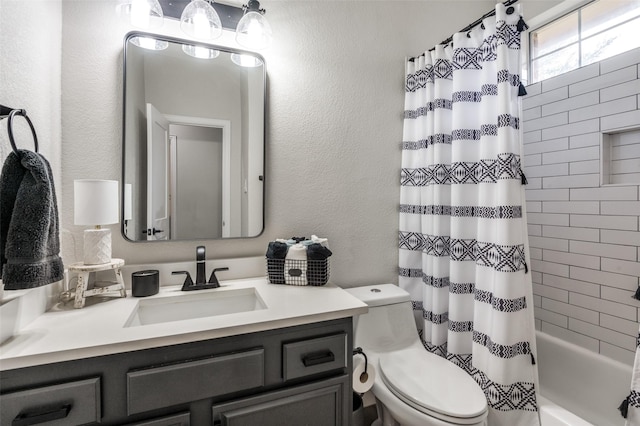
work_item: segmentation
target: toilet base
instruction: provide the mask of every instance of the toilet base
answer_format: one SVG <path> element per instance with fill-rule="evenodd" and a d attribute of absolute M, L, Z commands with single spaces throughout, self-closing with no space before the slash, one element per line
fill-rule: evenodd
<path fill-rule="evenodd" d="M 373 426 L 401 426 L 393 417 L 387 408 L 376 398 L 376 407 L 378 415 L 378 419 L 371 425 Z"/>

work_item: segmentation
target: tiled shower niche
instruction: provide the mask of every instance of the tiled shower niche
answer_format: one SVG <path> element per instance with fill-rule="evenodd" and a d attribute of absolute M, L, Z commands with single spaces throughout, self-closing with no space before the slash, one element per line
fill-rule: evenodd
<path fill-rule="evenodd" d="M 640 184 L 640 128 L 629 129 L 613 132 L 602 133 L 601 169 L 602 173 L 601 183 L 604 185 L 619 184 Z"/>

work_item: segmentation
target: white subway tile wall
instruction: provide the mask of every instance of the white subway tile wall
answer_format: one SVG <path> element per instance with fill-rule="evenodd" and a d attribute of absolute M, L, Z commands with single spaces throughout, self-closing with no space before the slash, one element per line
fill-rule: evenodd
<path fill-rule="evenodd" d="M 640 302 L 632 297 L 640 283 L 640 180 L 626 185 L 601 185 L 601 133 L 640 127 L 640 48 L 526 87 L 528 95 L 523 98 L 524 170 L 529 182 L 526 192 L 536 328 L 632 366 L 640 316 Z M 630 145 L 618 148 L 614 158 L 629 160 L 620 163 L 626 173 L 640 173 L 640 143 L 633 140 Z"/>

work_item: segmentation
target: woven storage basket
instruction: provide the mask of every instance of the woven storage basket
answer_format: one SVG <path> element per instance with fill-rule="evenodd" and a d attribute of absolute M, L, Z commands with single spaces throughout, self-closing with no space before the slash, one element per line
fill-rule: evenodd
<path fill-rule="evenodd" d="M 275 284 L 282 284 L 304 286 L 304 285 L 317 286 L 323 286 L 328 282 L 329 276 L 329 259 L 318 260 L 273 259 L 267 258 L 267 272 L 270 283 Z"/>

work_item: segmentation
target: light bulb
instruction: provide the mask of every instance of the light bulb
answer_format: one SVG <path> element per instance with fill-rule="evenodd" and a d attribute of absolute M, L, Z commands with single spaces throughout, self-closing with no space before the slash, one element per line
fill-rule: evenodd
<path fill-rule="evenodd" d="M 205 13 L 201 9 L 197 9 L 199 10 L 193 18 L 194 33 L 196 38 L 209 38 L 209 22 L 207 18 Z"/>
<path fill-rule="evenodd" d="M 251 44 L 259 44 L 264 36 L 264 32 L 262 27 L 258 21 L 252 18 L 248 27 L 247 33 L 248 39 Z"/>
<path fill-rule="evenodd" d="M 131 8 L 131 25 L 142 28 L 148 28 L 149 26 L 150 18 L 149 14 L 150 8 L 146 0 L 133 0 Z"/>

